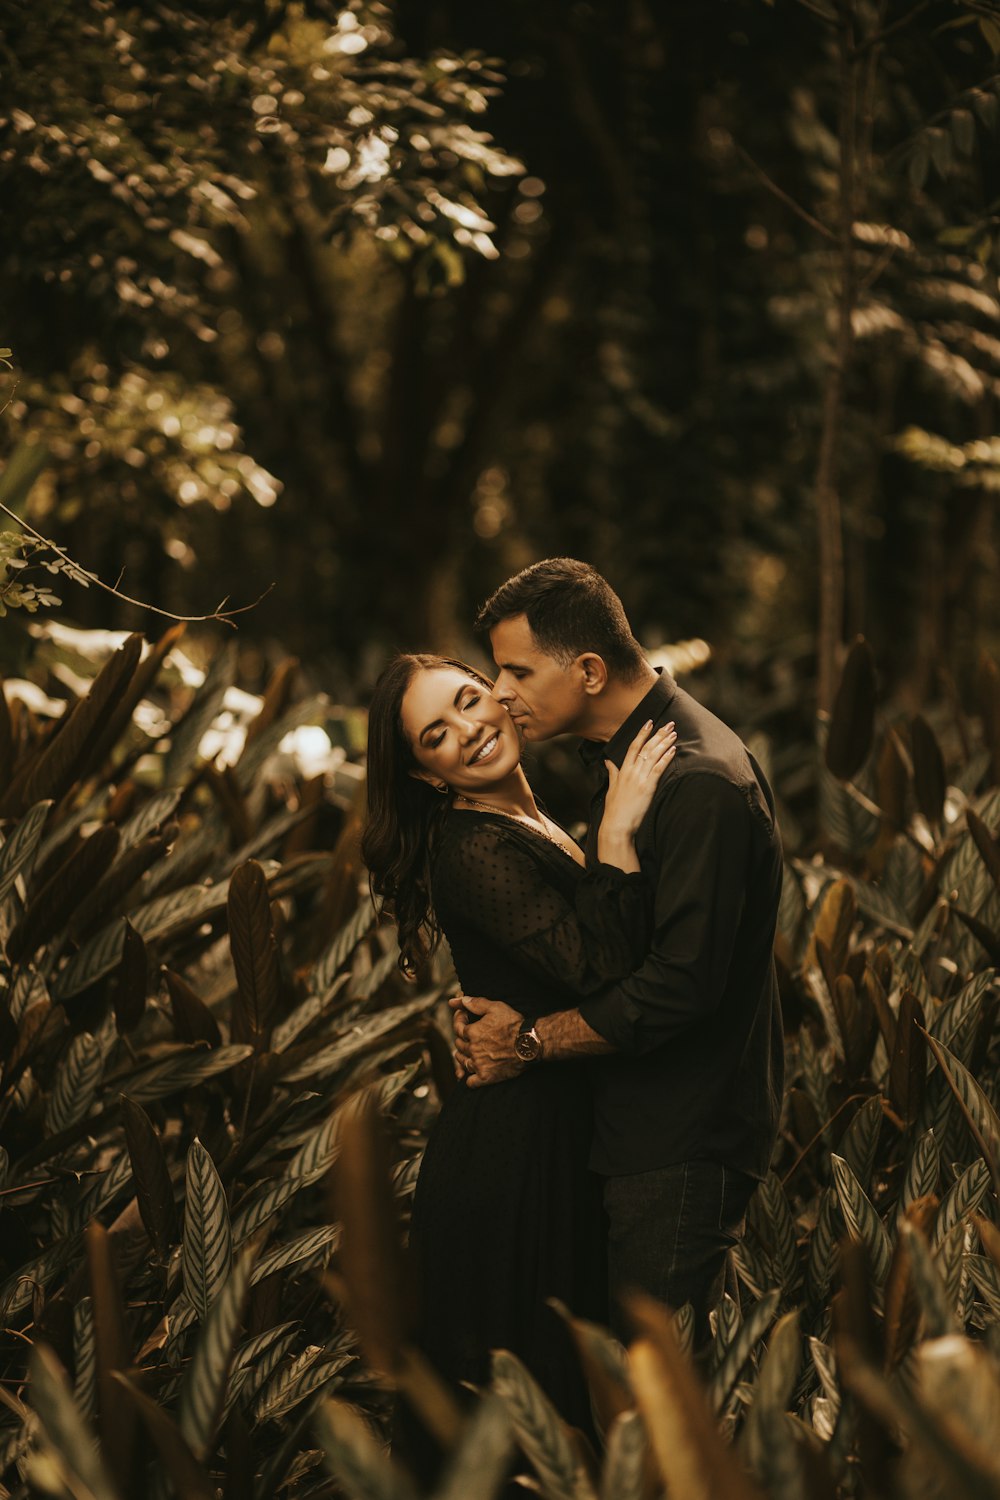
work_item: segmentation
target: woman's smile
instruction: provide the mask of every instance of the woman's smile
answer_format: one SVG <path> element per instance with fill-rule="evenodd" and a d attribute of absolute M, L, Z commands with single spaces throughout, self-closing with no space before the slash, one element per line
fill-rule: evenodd
<path fill-rule="evenodd" d="M 471 766 L 481 764 L 492 759 L 495 753 L 500 747 L 500 736 L 499 731 L 494 731 L 489 737 L 469 758 L 467 764 Z"/>

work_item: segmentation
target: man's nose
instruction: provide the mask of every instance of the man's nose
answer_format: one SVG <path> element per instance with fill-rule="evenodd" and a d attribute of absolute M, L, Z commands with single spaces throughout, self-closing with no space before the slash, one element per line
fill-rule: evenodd
<path fill-rule="evenodd" d="M 492 689 L 492 697 L 497 701 L 505 704 L 510 702 L 514 698 L 515 694 L 513 687 L 507 681 L 504 673 L 501 672 L 497 678 Z"/>

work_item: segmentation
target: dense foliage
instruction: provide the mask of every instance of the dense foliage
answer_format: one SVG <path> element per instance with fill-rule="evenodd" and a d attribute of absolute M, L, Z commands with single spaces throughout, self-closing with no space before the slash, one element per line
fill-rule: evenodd
<path fill-rule="evenodd" d="M 691 1318 L 637 1299 L 628 1361 L 602 1330 L 571 1321 L 607 1442 L 600 1461 L 578 1445 L 516 1359 L 497 1352 L 493 1393 L 466 1419 L 407 1343 L 408 1311 L 398 1229 L 438 1097 L 453 1083 L 441 1001 L 451 981 L 445 968 L 404 986 L 391 933 L 359 888 L 357 800 L 363 725 L 321 698 L 293 701 L 293 664 L 280 667 L 261 701 L 232 691 L 233 650 L 220 651 L 200 683 L 174 630 L 151 649 L 132 636 L 111 652 L 87 689 L 89 638 L 57 629 L 39 661 L 81 689 L 54 724 L 55 699 L 11 683 L 3 700 L 0 878 L 3 923 L 0 1430 L 3 1493 L 130 1499 L 150 1495 L 413 1495 L 377 1444 L 393 1385 L 453 1453 L 439 1495 L 490 1497 L 518 1451 L 548 1497 L 655 1497 L 661 1484 L 691 1496 L 984 1495 L 1000 1494 L 995 1458 L 982 1439 L 1000 1396 L 997 1331 L 1000 1314 L 1000 1063 L 996 1043 L 1000 933 L 1000 672 L 986 664 L 978 716 L 879 723 L 870 651 L 860 642 L 847 659 L 821 769 L 826 852 L 790 853 L 777 944 L 789 1040 L 790 1084 L 773 1169 L 754 1201 L 733 1284 L 713 1314 L 714 1348 L 698 1373 L 687 1358 Z M 303 727 L 327 746 L 324 771 L 304 778 L 293 760 Z"/>

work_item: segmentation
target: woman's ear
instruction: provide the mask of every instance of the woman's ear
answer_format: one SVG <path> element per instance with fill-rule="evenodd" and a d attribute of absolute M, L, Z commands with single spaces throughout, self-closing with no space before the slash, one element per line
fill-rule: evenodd
<path fill-rule="evenodd" d="M 439 794 L 446 795 L 449 789 L 446 783 L 428 771 L 418 769 L 414 769 L 407 772 L 413 779 L 425 782 L 433 790 Z"/>
<path fill-rule="evenodd" d="M 608 672 L 604 660 L 597 653 L 585 653 L 578 658 L 578 665 L 581 673 L 584 692 L 592 696 L 599 695 L 606 687 L 608 680 Z"/>

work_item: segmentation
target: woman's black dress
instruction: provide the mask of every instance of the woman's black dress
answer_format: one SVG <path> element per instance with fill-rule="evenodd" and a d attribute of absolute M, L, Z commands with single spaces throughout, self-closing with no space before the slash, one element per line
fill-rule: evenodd
<path fill-rule="evenodd" d="M 588 1171 L 592 1121 L 589 1079 L 592 1061 L 531 1064 L 514 1079 L 477 1089 L 458 1084 L 448 1095 L 430 1137 L 415 1190 L 410 1239 L 421 1297 L 420 1344 L 439 1370 L 453 1381 L 489 1382 L 489 1350 L 503 1347 L 519 1355 L 572 1425 L 589 1427 L 589 1402 L 565 1329 L 545 1300 L 557 1297 L 579 1316 L 607 1322 L 606 1237 L 599 1180 Z M 583 995 L 639 966 L 646 947 L 646 901 L 642 877 L 603 867 L 587 872 L 544 836 L 500 814 L 449 811 L 432 859 L 432 898 L 464 992 L 506 1002 L 531 1019 L 574 1006 Z"/>

